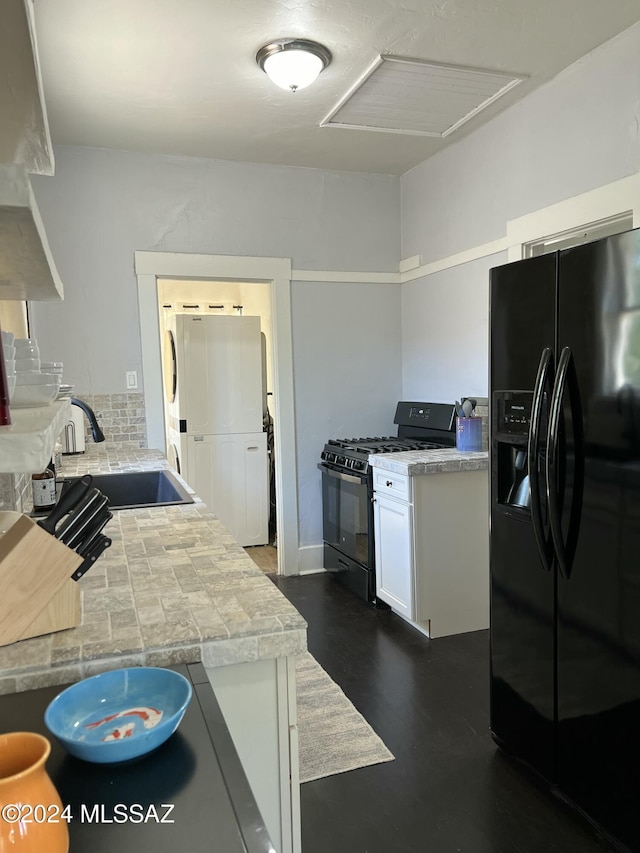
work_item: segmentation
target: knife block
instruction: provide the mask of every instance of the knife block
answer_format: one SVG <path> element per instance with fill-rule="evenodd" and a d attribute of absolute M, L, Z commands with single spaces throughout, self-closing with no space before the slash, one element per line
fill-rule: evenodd
<path fill-rule="evenodd" d="M 0 647 L 17 641 L 73 627 L 80 623 L 80 591 L 77 583 L 71 579 L 72 573 L 83 563 L 83 558 L 40 527 L 24 514 L 15 523 L 0 539 Z"/>

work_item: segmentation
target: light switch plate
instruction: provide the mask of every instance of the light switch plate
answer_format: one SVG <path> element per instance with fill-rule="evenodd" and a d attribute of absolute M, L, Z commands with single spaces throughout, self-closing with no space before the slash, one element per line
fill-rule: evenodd
<path fill-rule="evenodd" d="M 138 387 L 137 371 L 126 371 L 126 386 L 128 390 L 136 390 Z"/>

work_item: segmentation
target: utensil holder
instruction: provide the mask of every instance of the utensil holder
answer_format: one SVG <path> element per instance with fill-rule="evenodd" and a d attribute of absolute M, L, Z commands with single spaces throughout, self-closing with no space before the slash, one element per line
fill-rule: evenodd
<path fill-rule="evenodd" d="M 45 531 L 25 515 L 21 515 L 0 539 L 0 647 L 16 641 L 77 626 L 80 619 L 80 589 L 70 576 L 83 561 L 82 557 Z"/>
<path fill-rule="evenodd" d="M 482 417 L 457 417 L 456 446 L 457 450 L 465 452 L 476 452 L 482 449 Z"/>

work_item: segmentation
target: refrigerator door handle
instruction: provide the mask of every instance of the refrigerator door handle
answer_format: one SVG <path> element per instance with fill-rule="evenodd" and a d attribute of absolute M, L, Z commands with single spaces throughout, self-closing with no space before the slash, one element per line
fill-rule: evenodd
<path fill-rule="evenodd" d="M 553 559 L 553 546 L 550 534 L 545 533 L 542 512 L 542 491 L 539 479 L 538 451 L 546 384 L 552 385 L 553 351 L 548 347 L 542 350 L 534 390 L 527 453 L 527 459 L 531 498 L 531 514 L 534 536 L 543 568 L 547 572 L 551 571 Z"/>
<path fill-rule="evenodd" d="M 571 574 L 576 549 L 582 510 L 582 501 L 584 482 L 584 439 L 582 423 L 582 409 L 574 361 L 569 347 L 564 347 L 560 355 L 557 374 L 551 402 L 547 442 L 547 461 L 546 476 L 550 526 L 558 567 L 562 576 L 568 580 Z M 571 506 L 566 542 L 564 541 L 561 524 L 561 509 L 558 488 L 560 428 L 560 421 L 563 409 L 563 400 L 568 385 L 574 446 L 574 471 Z"/>

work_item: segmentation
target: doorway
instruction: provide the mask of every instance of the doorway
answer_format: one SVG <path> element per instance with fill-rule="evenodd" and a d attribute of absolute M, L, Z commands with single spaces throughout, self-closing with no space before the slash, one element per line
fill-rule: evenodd
<path fill-rule="evenodd" d="M 277 492 L 275 478 L 274 450 L 275 440 L 274 421 L 269 400 L 273 395 L 273 364 L 271 318 L 268 283 L 253 282 L 158 278 L 158 317 L 163 350 L 162 357 L 163 382 L 165 389 L 175 381 L 175 361 L 168 357 L 166 339 L 176 314 L 187 314 L 201 316 L 250 317 L 259 319 L 260 335 L 262 340 L 261 417 L 261 428 L 266 435 L 267 452 L 265 466 L 267 473 L 266 486 L 259 486 L 257 481 L 245 484 L 261 509 L 258 516 L 254 516 L 254 523 L 263 518 L 258 527 L 265 530 L 265 539 L 244 549 L 262 571 L 277 572 Z M 188 477 L 188 459 L 183 457 L 180 435 L 169 426 L 172 420 L 166 393 L 164 402 L 166 454 L 171 465 L 195 487 L 197 478 Z M 223 500 L 220 515 L 224 522 L 224 507 L 228 505 Z M 241 480 L 245 480 L 246 474 L 241 474 Z M 205 498 L 206 491 L 199 496 Z"/>
<path fill-rule="evenodd" d="M 275 484 L 277 496 L 276 521 L 278 536 L 277 562 L 279 574 L 289 575 L 298 573 L 298 520 L 297 475 L 292 358 L 291 301 L 291 259 L 153 252 L 135 252 L 142 351 L 142 369 L 144 384 L 148 442 L 150 447 L 165 450 L 164 413 L 161 360 L 158 280 L 163 279 L 206 281 L 208 285 L 220 282 L 260 283 L 267 285 L 270 316 L 273 383 L 273 396 L 268 399 L 273 406 L 275 458 Z"/>

